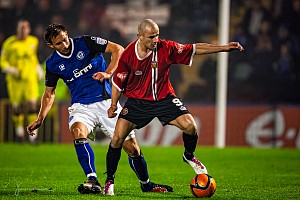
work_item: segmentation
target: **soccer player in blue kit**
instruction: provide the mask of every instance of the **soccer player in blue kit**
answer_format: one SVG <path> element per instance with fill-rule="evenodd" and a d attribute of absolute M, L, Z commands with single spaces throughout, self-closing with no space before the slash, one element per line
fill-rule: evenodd
<path fill-rule="evenodd" d="M 116 68 L 118 64 L 119 58 L 124 49 L 122 46 L 107 40 L 100 37 L 86 36 L 82 36 L 74 38 L 69 38 L 66 28 L 60 24 L 51 24 L 46 29 L 44 36 L 48 46 L 56 51 L 47 59 L 46 65 L 45 89 L 42 97 L 40 110 L 37 119 L 26 127 L 28 134 L 33 135 L 36 128 L 40 127 L 51 108 L 54 101 L 57 82 L 60 77 L 70 89 L 72 100 L 69 109 L 69 128 L 74 140 L 74 145 L 79 162 L 88 180 L 78 187 L 78 191 L 83 194 L 90 193 L 100 193 L 102 189 L 98 180 L 94 160 L 94 153 L 90 145 L 88 140 L 93 132 L 94 128 L 99 125 L 104 133 L 112 139 L 117 118 L 108 118 L 107 110 L 111 104 L 111 87 L 109 79 Z M 143 192 L 172 192 L 173 188 L 169 186 L 154 183 L 149 180 L 146 161 L 136 140 L 134 131 L 132 131 L 125 140 L 123 148 L 128 155 L 128 159 L 131 167 L 136 174 L 140 182 L 140 186 Z M 102 192 L 107 195 L 114 195 L 114 187 L 113 183 L 107 182 Z M 111 53 L 111 59 L 108 67 L 101 53 Z M 118 103 L 117 113 L 122 110 L 120 104 Z"/>

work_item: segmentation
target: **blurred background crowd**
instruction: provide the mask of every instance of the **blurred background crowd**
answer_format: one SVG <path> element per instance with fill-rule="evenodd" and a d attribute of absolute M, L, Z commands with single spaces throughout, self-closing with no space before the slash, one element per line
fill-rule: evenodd
<path fill-rule="evenodd" d="M 217 43 L 218 33 L 218 10 L 221 3 L 217 0 L 0 0 L 0 47 L 6 38 L 15 33 L 17 19 L 26 17 L 31 23 L 31 34 L 39 38 L 39 45 L 38 58 L 42 64 L 52 52 L 43 39 L 44 28 L 51 23 L 60 23 L 66 26 L 71 37 L 84 34 L 99 36 L 118 43 L 125 47 L 130 42 L 136 38 L 137 24 L 144 18 L 153 18 L 160 26 L 160 38 L 165 39 L 171 39 L 181 43 L 193 43 L 198 42 Z M 245 48 L 244 53 L 230 53 L 228 71 L 228 104 L 300 104 L 300 0 L 231 0 L 230 29 L 230 40 L 240 42 Z M 215 103 L 216 79 L 216 66 L 217 58 L 215 54 L 207 56 L 195 56 L 193 67 L 175 66 L 171 67 L 171 80 L 179 97 L 183 98 L 186 103 Z M 5 87 L 5 74 L 1 72 L 0 79 L 1 89 L 0 98 L 7 98 Z"/>

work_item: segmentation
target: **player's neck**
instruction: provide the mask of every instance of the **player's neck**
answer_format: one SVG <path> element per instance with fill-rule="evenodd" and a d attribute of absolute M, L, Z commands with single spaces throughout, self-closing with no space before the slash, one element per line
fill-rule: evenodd
<path fill-rule="evenodd" d="M 140 41 L 138 41 L 137 48 L 137 52 L 140 58 L 144 58 L 150 53 L 148 52 L 152 52 L 153 51 L 149 49 L 143 45 L 142 45 Z"/>
<path fill-rule="evenodd" d="M 27 36 L 22 35 L 18 35 L 17 33 L 16 37 L 17 35 L 18 40 L 26 40 Z"/>

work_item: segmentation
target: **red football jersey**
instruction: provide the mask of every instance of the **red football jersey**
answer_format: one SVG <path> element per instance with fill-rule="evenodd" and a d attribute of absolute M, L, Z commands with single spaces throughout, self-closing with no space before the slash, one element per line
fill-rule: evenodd
<path fill-rule="evenodd" d="M 119 91 L 123 91 L 124 96 L 139 99 L 156 101 L 164 98 L 169 94 L 176 95 L 169 79 L 169 69 L 172 64 L 183 64 L 191 66 L 193 57 L 195 53 L 195 45 L 191 44 L 180 44 L 176 42 L 167 40 L 159 40 L 157 46 L 157 50 L 149 52 L 145 58 L 140 58 L 137 52 L 137 46 L 139 39 L 129 44 L 124 51 L 119 61 L 118 66 L 112 79 L 112 82 Z"/>

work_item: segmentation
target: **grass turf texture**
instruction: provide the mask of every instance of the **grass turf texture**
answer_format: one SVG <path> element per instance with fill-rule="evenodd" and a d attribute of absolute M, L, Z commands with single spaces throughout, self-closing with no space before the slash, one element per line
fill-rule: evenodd
<path fill-rule="evenodd" d="M 115 184 L 115 197 L 91 194 L 85 195 L 77 193 L 77 186 L 86 180 L 83 172 L 78 163 L 73 145 L 43 144 L 35 146 L 27 144 L 0 144 L 0 199 L 96 199 L 195 199 L 189 189 L 189 182 L 195 175 L 193 170 L 186 164 L 182 160 L 183 147 L 142 147 L 147 162 L 151 180 L 158 183 L 169 184 L 174 188 L 174 193 L 145 193 L 141 192 L 136 176 L 128 165 L 126 154 L 122 151 L 122 155 L 116 175 Z M 268 149 L 234 148 L 219 149 L 211 147 L 198 147 L 195 153 L 207 167 L 210 175 L 215 178 L 217 185 L 216 193 L 210 199 L 300 199 L 300 150 L 292 149 Z M 96 161 L 97 172 L 102 186 L 105 179 L 105 159 L 107 146 L 93 145 Z"/>

